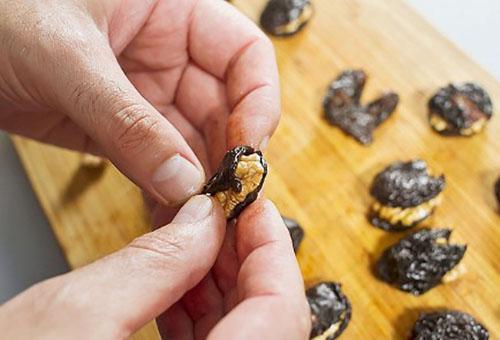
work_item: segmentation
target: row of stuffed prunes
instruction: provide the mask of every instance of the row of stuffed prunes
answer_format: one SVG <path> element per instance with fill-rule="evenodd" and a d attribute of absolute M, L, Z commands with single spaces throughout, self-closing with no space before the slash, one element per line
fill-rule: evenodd
<path fill-rule="evenodd" d="M 452 231 L 448 229 L 431 229 L 423 228 L 401 239 L 395 244 L 387 248 L 377 262 L 376 271 L 379 278 L 406 292 L 421 295 L 440 283 L 456 279 L 463 270 L 458 265 L 466 252 L 466 245 L 450 244 L 449 239 Z M 441 202 L 445 179 L 443 175 L 433 177 L 423 160 L 392 163 L 375 177 L 370 192 L 375 201 L 370 208 L 368 219 L 373 225 L 388 231 L 402 231 L 412 227 L 426 219 Z M 374 130 L 392 115 L 399 102 L 399 96 L 393 92 L 388 92 L 364 106 L 360 102 L 367 75 L 361 70 L 347 70 L 334 79 L 329 87 L 323 103 L 326 120 L 364 145 L 372 143 Z M 451 84 L 438 90 L 428 103 L 430 126 L 440 134 L 470 136 L 481 131 L 492 116 L 493 110 L 491 100 L 486 91 L 474 83 Z M 342 292 L 340 284 L 333 282 L 321 282 L 305 291 L 311 308 L 312 328 L 310 338 L 334 340 L 345 330 L 351 317 L 352 307 L 347 297 Z M 411 335 L 411 339 L 489 339 L 487 329 L 469 314 L 458 311 L 446 310 L 422 314 L 415 324 Z M 261 15 L 260 24 L 268 33 L 278 36 L 289 36 L 301 30 L 313 16 L 314 8 L 310 0 L 269 0 Z M 295 220 L 283 217 L 292 239 L 294 251 L 297 251 L 304 236 L 304 231 Z M 500 177 L 495 186 L 495 193 L 500 204 Z"/>

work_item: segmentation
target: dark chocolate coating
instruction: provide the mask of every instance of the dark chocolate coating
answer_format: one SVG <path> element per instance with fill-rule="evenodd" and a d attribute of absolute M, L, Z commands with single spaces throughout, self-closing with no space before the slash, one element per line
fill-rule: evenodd
<path fill-rule="evenodd" d="M 310 335 L 311 339 L 324 333 L 331 326 L 341 321 L 340 327 L 338 329 L 333 335 L 328 337 L 327 340 L 332 340 L 337 338 L 346 328 L 350 320 L 352 312 L 352 308 L 350 303 L 346 296 L 342 292 L 340 284 L 333 282 L 322 282 L 306 290 L 306 296 L 311 309 L 312 327 Z"/>
<path fill-rule="evenodd" d="M 373 139 L 373 132 L 377 126 L 390 117 L 390 116 L 397 106 L 399 99 L 398 95 L 394 93 L 388 93 L 370 103 L 366 106 L 360 105 L 360 100 L 366 80 L 366 74 L 361 70 L 348 70 L 341 73 L 330 85 L 327 91 L 323 104 L 326 119 L 333 125 L 337 126 L 347 134 L 353 137 L 362 144 L 366 145 L 371 143 Z"/>
<path fill-rule="evenodd" d="M 288 36 L 296 33 L 302 29 L 307 23 L 307 22 L 302 23 L 298 28 L 298 29 L 292 32 L 278 32 L 277 28 L 288 24 L 300 18 L 304 9 L 308 6 L 313 6 L 309 0 L 269 0 L 260 17 L 260 25 L 265 31 L 273 35 L 280 36 Z"/>
<path fill-rule="evenodd" d="M 379 278 L 397 287 L 403 291 L 409 292 L 415 295 L 421 295 L 441 282 L 443 276 L 460 262 L 466 250 L 466 245 L 449 244 L 449 238 L 452 231 L 449 229 L 421 229 L 401 239 L 400 241 L 386 249 L 377 263 L 376 269 Z M 435 241 L 438 239 L 446 239 L 446 244 L 440 244 Z"/>
<path fill-rule="evenodd" d="M 460 135 L 460 130 L 468 128 L 475 122 L 480 119 L 491 119 L 493 112 L 493 107 L 491 99 L 487 92 L 483 88 L 476 84 L 472 83 L 465 83 L 460 85 L 456 84 L 451 84 L 438 90 L 434 96 L 429 101 L 428 105 L 430 115 L 435 114 L 446 120 L 448 127 L 443 131 L 437 131 L 442 134 L 449 135 Z"/>
<path fill-rule="evenodd" d="M 298 252 L 297 251 L 304 237 L 304 231 L 297 221 L 287 217 L 283 216 L 282 217 L 282 218 L 290 234 L 292 241 L 294 252 Z"/>
<path fill-rule="evenodd" d="M 472 316 L 463 312 L 450 310 L 448 311 L 444 311 L 422 314 L 416 322 L 412 331 L 411 340 L 489 340 L 489 334 L 487 329 Z"/>
<path fill-rule="evenodd" d="M 445 188 L 445 179 L 443 175 L 436 177 L 429 175 L 426 162 L 422 160 L 415 160 L 406 162 L 396 162 L 388 166 L 376 176 L 372 184 L 370 192 L 373 197 L 382 204 L 393 207 L 400 207 L 405 208 L 417 206 L 437 196 Z"/>
<path fill-rule="evenodd" d="M 239 178 L 234 174 L 241 156 L 244 155 L 246 156 L 255 153 L 259 156 L 261 164 L 265 170 L 260 183 L 257 188 L 246 196 L 245 200 L 235 206 L 229 217 L 227 219 L 229 220 L 238 216 L 244 208 L 256 200 L 258 194 L 262 187 L 267 173 L 267 164 L 260 151 L 256 151 L 252 148 L 248 146 L 239 146 L 234 148 L 226 153 L 218 170 L 215 174 L 207 183 L 204 187 L 202 193 L 207 194 L 212 196 L 219 192 L 231 189 L 237 192 L 241 192 L 242 188 L 242 184 Z"/>

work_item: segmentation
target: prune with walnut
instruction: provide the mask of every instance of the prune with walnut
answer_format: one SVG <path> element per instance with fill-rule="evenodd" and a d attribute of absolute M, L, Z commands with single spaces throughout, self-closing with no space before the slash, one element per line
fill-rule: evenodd
<path fill-rule="evenodd" d="M 314 14 L 314 10 L 311 1 L 307 0 L 270 0 L 267 4 L 262 13 L 260 19 L 260 24 L 265 31 L 276 36 L 287 36 L 292 35 L 298 32 L 307 24 Z"/>
<path fill-rule="evenodd" d="M 420 295 L 442 282 L 443 277 L 457 265 L 463 257 L 467 247 L 464 245 L 450 244 L 449 239 L 452 231 L 449 229 L 422 229 L 403 238 L 398 242 L 386 249 L 378 261 L 376 266 L 376 270 L 379 278 L 397 287 L 401 290 L 416 295 Z"/>
<path fill-rule="evenodd" d="M 318 339 L 332 340 L 337 338 L 346 328 L 350 320 L 352 312 L 352 308 L 348 299 L 341 290 L 341 285 L 334 282 L 322 282 L 306 290 L 306 296 L 310 306 L 311 312 L 312 330 L 311 328 L 310 339 Z"/>
<path fill-rule="evenodd" d="M 282 217 L 282 218 L 290 234 L 294 251 L 296 253 L 303 239 L 304 235 L 304 231 L 303 229 L 296 220 L 283 216 Z"/>
<path fill-rule="evenodd" d="M 336 126 L 362 144 L 366 145 L 371 143 L 373 139 L 373 132 L 377 126 L 390 117 L 398 104 L 399 98 L 397 94 L 391 92 L 384 95 L 365 106 L 360 104 L 360 100 L 366 79 L 366 75 L 364 71 L 360 70 L 348 70 L 341 73 L 330 85 L 327 91 L 323 104 L 326 119 L 332 124 Z"/>
<path fill-rule="evenodd" d="M 432 176 L 428 170 L 426 162 L 422 160 L 414 160 L 406 162 L 396 162 L 388 166 L 375 177 L 371 186 L 370 193 L 376 200 L 372 205 L 370 210 L 369 217 L 370 222 L 374 225 L 385 230 L 392 231 L 400 231 L 411 227 L 417 224 L 432 214 L 433 210 L 438 206 L 441 200 L 441 193 L 445 186 L 445 179 L 443 175 L 439 176 Z"/>
<path fill-rule="evenodd" d="M 253 202 L 257 198 L 258 194 L 262 187 L 267 173 L 267 164 L 260 151 L 256 151 L 252 148 L 248 146 L 238 146 L 226 153 L 220 167 L 216 173 L 208 182 L 203 189 L 203 193 L 211 196 L 215 196 L 222 206 L 226 217 L 229 220 L 238 216 L 244 208 Z"/>
<path fill-rule="evenodd" d="M 489 340 L 489 335 L 487 329 L 472 316 L 463 312 L 451 310 L 422 314 L 416 322 L 412 331 L 411 340 Z"/>
<path fill-rule="evenodd" d="M 469 136 L 481 131 L 492 116 L 493 112 L 493 107 L 491 99 L 487 92 L 477 84 L 471 83 L 465 83 L 460 85 L 456 84 L 451 84 L 438 90 L 436 94 L 430 99 L 428 104 L 429 110 L 429 121 L 433 129 L 443 135 L 458 135 Z"/>

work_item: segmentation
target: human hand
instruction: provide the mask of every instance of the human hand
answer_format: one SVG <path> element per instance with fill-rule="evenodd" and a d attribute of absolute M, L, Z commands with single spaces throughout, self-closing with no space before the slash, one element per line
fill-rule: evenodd
<path fill-rule="evenodd" d="M 8 131 L 64 147 L 104 155 L 110 158 L 119 169 L 161 203 L 174 206 L 196 193 L 205 181 L 205 171 L 209 173 L 218 163 L 227 149 L 242 144 L 263 148 L 277 125 L 280 111 L 278 77 L 272 45 L 262 32 L 245 17 L 224 1 L 204 0 L 106 0 L 22 0 L 12 1 L 0 0 L 0 127 Z"/>
<path fill-rule="evenodd" d="M 149 321 L 161 314 L 157 322 L 162 336 L 171 339 L 304 339 L 309 336 L 310 318 L 301 276 L 291 245 L 290 237 L 275 207 L 269 201 L 259 200 L 250 205 L 240 216 L 236 225 L 225 231 L 226 223 L 220 206 L 206 196 L 195 196 L 184 205 L 171 223 L 135 240 L 127 247 L 98 261 L 69 273 L 37 284 L 0 307 L 0 332 L 5 339 L 125 339 Z"/>

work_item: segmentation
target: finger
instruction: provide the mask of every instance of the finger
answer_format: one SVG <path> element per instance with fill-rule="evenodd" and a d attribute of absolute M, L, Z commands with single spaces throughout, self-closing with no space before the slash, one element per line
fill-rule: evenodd
<path fill-rule="evenodd" d="M 227 142 L 229 147 L 245 144 L 255 147 L 260 147 L 265 145 L 278 124 L 280 108 L 279 81 L 273 46 L 268 38 L 247 18 L 233 7 L 222 1 L 200 0 L 194 10 L 190 30 L 190 44 L 189 48 L 192 59 L 203 69 L 226 82 L 228 101 L 232 113 L 229 118 Z M 224 37 L 224 45 L 220 45 L 220 37 Z M 205 32 L 212 32 L 208 36 Z"/>
<path fill-rule="evenodd" d="M 204 172 L 201 164 L 178 130 L 149 103 L 140 94 L 125 76 L 110 47 L 106 36 L 98 30 L 91 18 L 76 15 L 69 31 L 58 22 L 46 28 L 53 37 L 48 42 L 42 39 L 41 44 L 48 44 L 37 49 L 41 51 L 36 62 L 21 66 L 30 74 L 37 77 L 38 81 L 48 89 L 46 96 L 56 106 L 58 111 L 67 113 L 73 121 L 83 129 L 89 137 L 100 145 L 103 151 L 117 167 L 140 186 L 151 193 L 165 205 L 177 205 L 199 191 L 204 181 Z M 73 34 L 74 30 L 78 30 L 78 34 Z"/>
<path fill-rule="evenodd" d="M 177 94 L 176 104 L 183 113 L 198 130 L 203 132 L 206 145 L 210 145 L 210 151 L 209 156 L 212 169 L 215 169 L 222 159 L 227 150 L 226 139 L 226 134 L 227 120 L 230 110 L 227 103 L 226 96 L 226 88 L 223 82 L 194 64 L 190 63 L 186 69 L 180 82 Z"/>
<path fill-rule="evenodd" d="M 92 264 L 58 278 L 53 284 L 58 286 L 58 293 L 50 301 L 51 310 L 46 313 L 55 313 L 62 323 L 76 324 L 80 322 L 88 324 L 103 324 L 113 325 L 113 331 L 126 337 L 157 316 L 181 298 L 186 292 L 192 288 L 208 273 L 214 262 L 223 239 L 225 222 L 221 208 L 212 199 L 205 196 L 195 196 L 184 205 L 170 224 L 135 240 L 127 247 Z M 80 320 L 68 320 L 72 317 Z M 95 338 L 112 338 L 95 336 Z"/>
<path fill-rule="evenodd" d="M 194 334 L 194 328 L 193 323 L 191 319 L 180 302 L 177 302 L 164 313 L 161 316 L 157 318 L 156 322 L 162 339 L 177 340 L 188 340 L 195 339 Z"/>
<path fill-rule="evenodd" d="M 236 338 L 241 339 L 269 338 L 284 339 L 306 339 L 310 328 L 309 308 L 305 298 L 302 278 L 289 239 L 289 235 L 279 213 L 271 202 L 263 200 L 258 200 L 246 209 L 238 219 L 237 226 L 237 250 L 241 265 L 237 286 L 239 303 L 211 332 L 209 338 L 214 339 Z"/>

